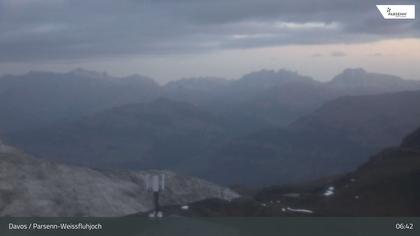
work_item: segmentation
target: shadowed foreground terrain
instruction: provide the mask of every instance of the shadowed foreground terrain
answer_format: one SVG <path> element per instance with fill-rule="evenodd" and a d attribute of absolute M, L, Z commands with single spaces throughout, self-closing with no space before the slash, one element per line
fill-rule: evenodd
<path fill-rule="evenodd" d="M 322 179 L 318 181 L 302 185 L 290 186 L 274 186 L 259 191 L 251 197 L 244 197 L 226 201 L 218 199 L 208 199 L 194 203 L 188 206 L 174 206 L 166 208 L 169 214 L 192 216 L 420 216 L 420 210 L 420 192 L 419 188 L 420 184 L 420 128 L 406 138 L 399 147 L 386 149 L 372 157 L 368 162 L 352 172 L 345 175 Z"/>

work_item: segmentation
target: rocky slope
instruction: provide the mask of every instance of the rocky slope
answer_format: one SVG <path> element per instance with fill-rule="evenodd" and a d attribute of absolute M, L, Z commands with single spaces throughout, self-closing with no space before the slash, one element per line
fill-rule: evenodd
<path fill-rule="evenodd" d="M 378 216 L 420 216 L 420 204 L 417 203 L 420 198 L 420 191 L 418 187 L 420 183 L 420 129 L 418 129 L 405 138 L 401 146 L 396 148 L 388 148 L 373 156 L 370 160 L 355 171 L 333 183 L 338 186 L 336 195 L 325 208 L 326 214 L 332 212 L 336 214 Z"/>
<path fill-rule="evenodd" d="M 257 194 L 257 199 L 264 202 L 277 201 L 287 193 L 293 192 L 299 194 L 299 197 L 287 202 L 281 199 L 282 203 L 290 204 L 295 207 L 306 208 L 311 209 L 319 215 L 338 216 L 420 216 L 420 205 L 417 203 L 420 198 L 420 192 L 418 188 L 420 181 L 420 128 L 415 131 L 407 136 L 399 147 L 385 149 L 372 157 L 368 162 L 362 165 L 356 170 L 346 175 L 322 180 L 302 186 L 298 186 L 293 188 L 277 187 L 266 189 Z"/>
<path fill-rule="evenodd" d="M 156 171 L 131 172 L 125 171 L 103 171 L 42 161 L 31 157 L 14 148 L 0 144 L 0 216 L 121 216 L 150 210 L 152 206 L 151 194 L 145 190 L 144 179 L 146 175 Z M 200 179 L 180 175 L 167 171 L 160 171 L 166 175 L 166 190 L 162 195 L 161 201 L 163 205 L 183 204 L 208 198 L 218 198 L 231 199 L 238 196 L 235 192 Z"/>

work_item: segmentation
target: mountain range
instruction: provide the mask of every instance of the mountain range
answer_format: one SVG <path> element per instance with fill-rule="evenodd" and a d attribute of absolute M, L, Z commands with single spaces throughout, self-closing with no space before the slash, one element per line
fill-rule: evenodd
<path fill-rule="evenodd" d="M 367 161 L 369 156 L 384 147 L 396 145 L 399 140 L 420 124 L 420 111 L 417 104 L 420 99 L 420 82 L 407 80 L 394 76 L 366 72 L 361 69 L 347 69 L 328 82 L 320 82 L 287 70 L 272 71 L 264 70 L 248 74 L 237 80 L 228 80 L 217 78 L 199 78 L 185 79 L 160 85 L 145 77 L 137 76 L 115 78 L 108 75 L 79 69 L 65 74 L 36 72 L 21 76 L 6 76 L 0 79 L 0 96 L 4 98 L 0 104 L 0 129 L 3 139 L 36 157 L 92 167 L 143 170 L 152 168 L 167 169 L 204 178 L 224 184 L 259 185 L 297 183 L 350 171 Z"/>
<path fill-rule="evenodd" d="M 151 79 L 143 76 L 135 75 L 123 78 L 115 78 L 105 74 L 77 69 L 66 73 L 38 72 L 33 72 L 20 76 L 7 75 L 0 78 L 0 133 L 12 132 L 48 126 L 78 119 L 86 115 L 109 108 L 129 103 L 133 101 L 150 101 L 156 98 L 156 95 L 160 89 L 159 85 Z"/>
<path fill-rule="evenodd" d="M 420 89 L 420 81 L 403 80 L 399 77 L 368 72 L 360 69 L 347 69 L 328 82 L 320 82 L 306 76 L 286 70 L 273 71 L 269 70 L 262 70 L 245 75 L 237 80 L 229 80 L 218 78 L 199 78 L 183 79 L 160 85 L 150 78 L 139 75 L 134 75 L 120 78 L 111 76 L 107 74 L 78 69 L 65 73 L 43 72 L 33 72 L 23 75 L 6 75 L 0 78 L 0 110 L 2 114 L 0 118 L 0 133 L 6 133 L 43 127 L 77 120 L 85 116 L 121 105 L 133 103 L 146 103 L 161 97 L 193 104 L 206 111 L 217 114 L 232 126 L 235 126 L 238 133 L 251 133 L 260 129 L 275 126 L 286 126 L 301 116 L 313 111 L 325 102 L 344 95 L 359 95 Z"/>

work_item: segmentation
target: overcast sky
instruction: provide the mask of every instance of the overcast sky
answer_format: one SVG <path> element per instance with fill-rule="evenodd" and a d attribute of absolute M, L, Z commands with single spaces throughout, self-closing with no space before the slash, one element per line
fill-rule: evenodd
<path fill-rule="evenodd" d="M 417 0 L 396 1 L 358 0 L 311 0 L 305 1 L 283 0 L 0 0 L 0 74 L 11 73 L 20 74 L 32 70 L 68 71 L 77 67 L 108 72 L 115 75 L 142 74 L 150 76 L 162 82 L 183 77 L 210 76 L 236 78 L 248 72 L 261 69 L 290 69 L 326 81 L 346 67 L 362 67 L 371 71 L 395 74 L 410 79 L 420 79 L 420 20 L 384 20 L 376 8 L 375 4 L 417 4 Z"/>

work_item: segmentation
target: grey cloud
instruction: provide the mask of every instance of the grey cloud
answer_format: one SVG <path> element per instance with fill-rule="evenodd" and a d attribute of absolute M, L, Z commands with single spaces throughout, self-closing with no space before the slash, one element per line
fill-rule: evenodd
<path fill-rule="evenodd" d="M 122 0 L 117 1 L 109 0 L 0 0 L 0 61 L 57 60 L 61 59 L 88 58 L 130 54 L 166 54 L 198 52 L 229 48 L 248 48 L 295 44 L 319 44 L 341 42 L 347 43 L 368 41 L 399 37 L 418 37 L 420 29 L 418 21 L 384 21 L 374 6 L 381 1 L 315 0 L 310 1 L 246 0 Z M 412 2 L 410 1 L 396 1 L 392 4 Z"/>

